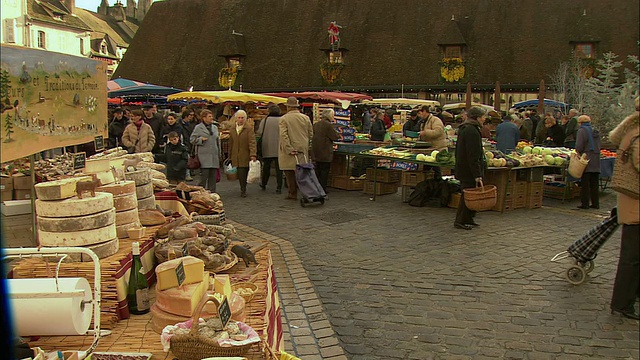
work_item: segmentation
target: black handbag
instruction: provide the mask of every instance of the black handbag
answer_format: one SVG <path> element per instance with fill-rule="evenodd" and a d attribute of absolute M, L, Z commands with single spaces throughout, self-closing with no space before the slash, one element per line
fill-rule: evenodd
<path fill-rule="evenodd" d="M 187 160 L 187 168 L 191 170 L 199 169 L 201 166 L 198 156 L 197 151 L 197 146 L 192 144 L 192 148 L 190 152 L 189 156 Z"/>

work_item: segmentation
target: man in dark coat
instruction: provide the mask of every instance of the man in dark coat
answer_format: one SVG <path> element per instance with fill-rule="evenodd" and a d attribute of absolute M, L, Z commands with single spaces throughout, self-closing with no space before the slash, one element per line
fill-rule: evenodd
<path fill-rule="evenodd" d="M 481 127 L 485 121 L 486 115 L 486 111 L 483 107 L 473 106 L 468 113 L 468 119 L 460 125 L 457 139 L 456 152 L 455 177 L 460 181 L 461 189 L 474 188 L 476 184 L 482 180 L 485 168 L 484 153 L 482 145 Z M 454 227 L 458 229 L 470 230 L 475 226 L 479 226 L 474 221 L 475 211 L 469 210 L 465 205 L 463 192 L 458 207 Z"/>
<path fill-rule="evenodd" d="M 563 146 L 569 148 L 574 148 L 576 143 L 577 133 L 579 127 L 578 122 L 578 116 L 579 112 L 575 109 L 571 109 L 568 114 L 569 120 L 564 128 L 564 139 L 563 144 L 556 144 L 556 146 Z"/>
<path fill-rule="evenodd" d="M 326 194 L 327 191 L 327 185 L 329 172 L 332 160 L 333 160 L 333 142 L 338 140 L 339 136 L 332 123 L 334 116 L 334 111 L 331 109 L 324 109 L 321 115 L 321 120 L 313 124 L 312 150 L 312 155 L 315 162 L 315 171 L 319 181 Z"/>
<path fill-rule="evenodd" d="M 108 147 L 113 148 L 122 145 L 122 136 L 126 127 L 129 123 L 129 119 L 123 115 L 123 108 L 116 108 L 113 112 L 113 117 L 109 124 L 108 131 Z"/>
<path fill-rule="evenodd" d="M 152 127 L 153 132 L 156 139 L 160 139 L 161 131 L 163 127 L 164 121 L 158 113 L 154 112 L 154 104 L 147 104 L 142 107 L 144 115 L 143 116 L 143 121 Z M 160 149 L 160 141 L 156 141 L 152 150 L 152 153 L 157 154 L 162 154 L 162 149 Z"/>
<path fill-rule="evenodd" d="M 409 115 L 410 117 L 405 123 L 403 127 L 403 136 L 407 136 L 407 131 L 421 132 L 420 131 L 420 119 L 418 116 L 418 111 L 416 110 L 412 110 Z"/>

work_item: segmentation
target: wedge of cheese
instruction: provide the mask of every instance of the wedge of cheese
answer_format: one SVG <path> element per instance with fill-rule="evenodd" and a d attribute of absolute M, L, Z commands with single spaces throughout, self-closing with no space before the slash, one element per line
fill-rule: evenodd
<path fill-rule="evenodd" d="M 164 262 L 158 265 L 155 270 L 157 281 L 157 290 L 160 291 L 173 288 L 178 287 L 178 281 L 176 273 L 176 268 L 182 261 L 185 274 L 185 278 L 183 285 L 198 283 L 203 281 L 204 265 L 204 261 L 200 259 L 191 256 L 187 256 Z"/>
<path fill-rule="evenodd" d="M 192 316 L 194 311 L 206 292 L 209 286 L 209 279 L 208 272 L 201 272 L 202 281 L 174 288 L 163 290 L 157 290 L 156 299 L 156 304 L 158 308 L 168 313 L 176 315 L 188 317 Z"/>
<path fill-rule="evenodd" d="M 229 299 L 231 297 L 232 291 L 229 274 L 215 274 L 214 279 L 214 292 L 225 296 Z"/>

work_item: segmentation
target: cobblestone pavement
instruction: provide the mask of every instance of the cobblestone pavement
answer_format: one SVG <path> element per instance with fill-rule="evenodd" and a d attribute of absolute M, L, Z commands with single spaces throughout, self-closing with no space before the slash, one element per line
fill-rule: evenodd
<path fill-rule="evenodd" d="M 607 215 L 605 210 L 575 210 L 578 201 L 567 202 L 545 199 L 543 209 L 480 213 L 475 220 L 482 225 L 471 231 L 455 230 L 452 225 L 455 210 L 447 208 L 415 208 L 401 202 L 400 194 L 379 196 L 375 202 L 360 192 L 332 190 L 328 201 L 322 206 L 301 207 L 299 203 L 275 194 L 273 184 L 263 191 L 256 185 L 249 185 L 248 198 L 241 198 L 238 183 L 224 180 L 217 186 L 224 202 L 228 218 L 246 226 L 245 231 L 262 236 L 275 244 L 273 255 L 284 312 L 286 350 L 305 359 L 472 359 L 495 358 L 526 359 L 638 359 L 638 322 L 610 314 L 608 309 L 618 256 L 620 232 L 616 232 L 600 251 L 595 268 L 583 285 L 575 286 L 565 281 L 564 274 L 570 263 L 568 259 L 554 263 L 549 260 Z M 601 197 L 602 209 L 611 209 L 616 198 L 608 190 Z M 29 228 L 29 218 L 14 225 Z"/>
<path fill-rule="evenodd" d="M 241 199 L 238 184 L 224 181 L 218 186 L 229 218 L 291 242 L 322 304 L 324 312 L 349 359 L 470 359 L 493 358 L 532 359 L 638 358 L 638 322 L 610 314 L 608 309 L 618 256 L 620 232 L 616 232 L 600 251 L 595 268 L 585 283 L 578 286 L 571 285 L 563 276 L 571 261 L 551 262 L 552 258 L 607 215 L 605 210 L 575 210 L 577 200 L 563 204 L 559 201 L 545 199 L 542 209 L 520 209 L 504 213 L 482 212 L 475 218 L 482 226 L 471 231 L 457 230 L 452 227 L 455 210 L 447 208 L 415 208 L 401 202 L 400 194 L 380 196 L 373 202 L 363 193 L 332 190 L 326 205 L 302 208 L 299 204 L 274 193 L 273 183 L 264 192 L 256 185 L 249 185 L 248 197 Z M 615 196 L 607 190 L 602 196 L 602 209 L 610 209 L 615 203 Z M 293 347 L 300 348 L 293 338 Z"/>

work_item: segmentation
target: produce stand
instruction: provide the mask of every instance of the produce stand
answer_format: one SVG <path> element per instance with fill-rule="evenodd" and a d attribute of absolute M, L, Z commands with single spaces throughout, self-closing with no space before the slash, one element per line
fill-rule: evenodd
<path fill-rule="evenodd" d="M 258 289 L 253 298 L 245 307 L 245 323 L 252 327 L 272 349 L 282 349 L 283 339 L 281 317 L 275 275 L 268 242 L 252 234 L 250 229 L 239 224 L 232 223 L 236 228 L 239 237 L 255 246 L 257 250 L 255 256 L 258 264 L 247 268 L 242 262 L 227 271 L 233 282 L 247 281 L 250 277 Z M 105 302 L 111 293 L 113 298 L 115 282 L 113 270 L 106 272 L 104 266 L 113 267 L 119 262 L 116 260 L 129 256 L 129 267 L 131 244 L 127 239 L 121 239 L 121 251 L 117 254 L 101 260 L 103 278 L 102 291 L 102 316 L 107 315 L 112 319 L 108 327 L 113 332 L 109 335 L 101 338 L 95 351 L 102 352 L 127 353 L 148 353 L 155 359 L 174 359 L 173 354 L 163 352 L 160 339 L 160 335 L 152 330 L 151 313 L 131 316 L 127 319 L 114 320 L 117 315 L 112 307 L 105 308 Z M 82 336 L 57 336 L 41 337 L 29 342 L 30 347 L 39 347 L 43 349 L 78 351 L 92 342 L 92 335 Z M 49 265 L 55 272 L 55 266 L 33 259 L 21 260 L 14 271 L 14 277 L 47 277 L 46 269 Z M 93 263 L 65 263 L 60 270 L 61 277 L 83 276 L 85 264 L 93 269 Z M 262 349 L 263 343 L 253 345 L 245 356 L 249 359 L 265 359 Z M 146 247 L 149 243 L 153 244 L 153 240 L 149 239 L 144 242 L 147 254 L 153 255 L 152 247 Z M 150 286 L 150 302 L 155 302 L 155 286 Z M 151 275 L 155 276 L 152 266 Z M 38 269 L 27 269 L 32 266 Z M 147 277 L 151 278 L 148 271 Z"/>

